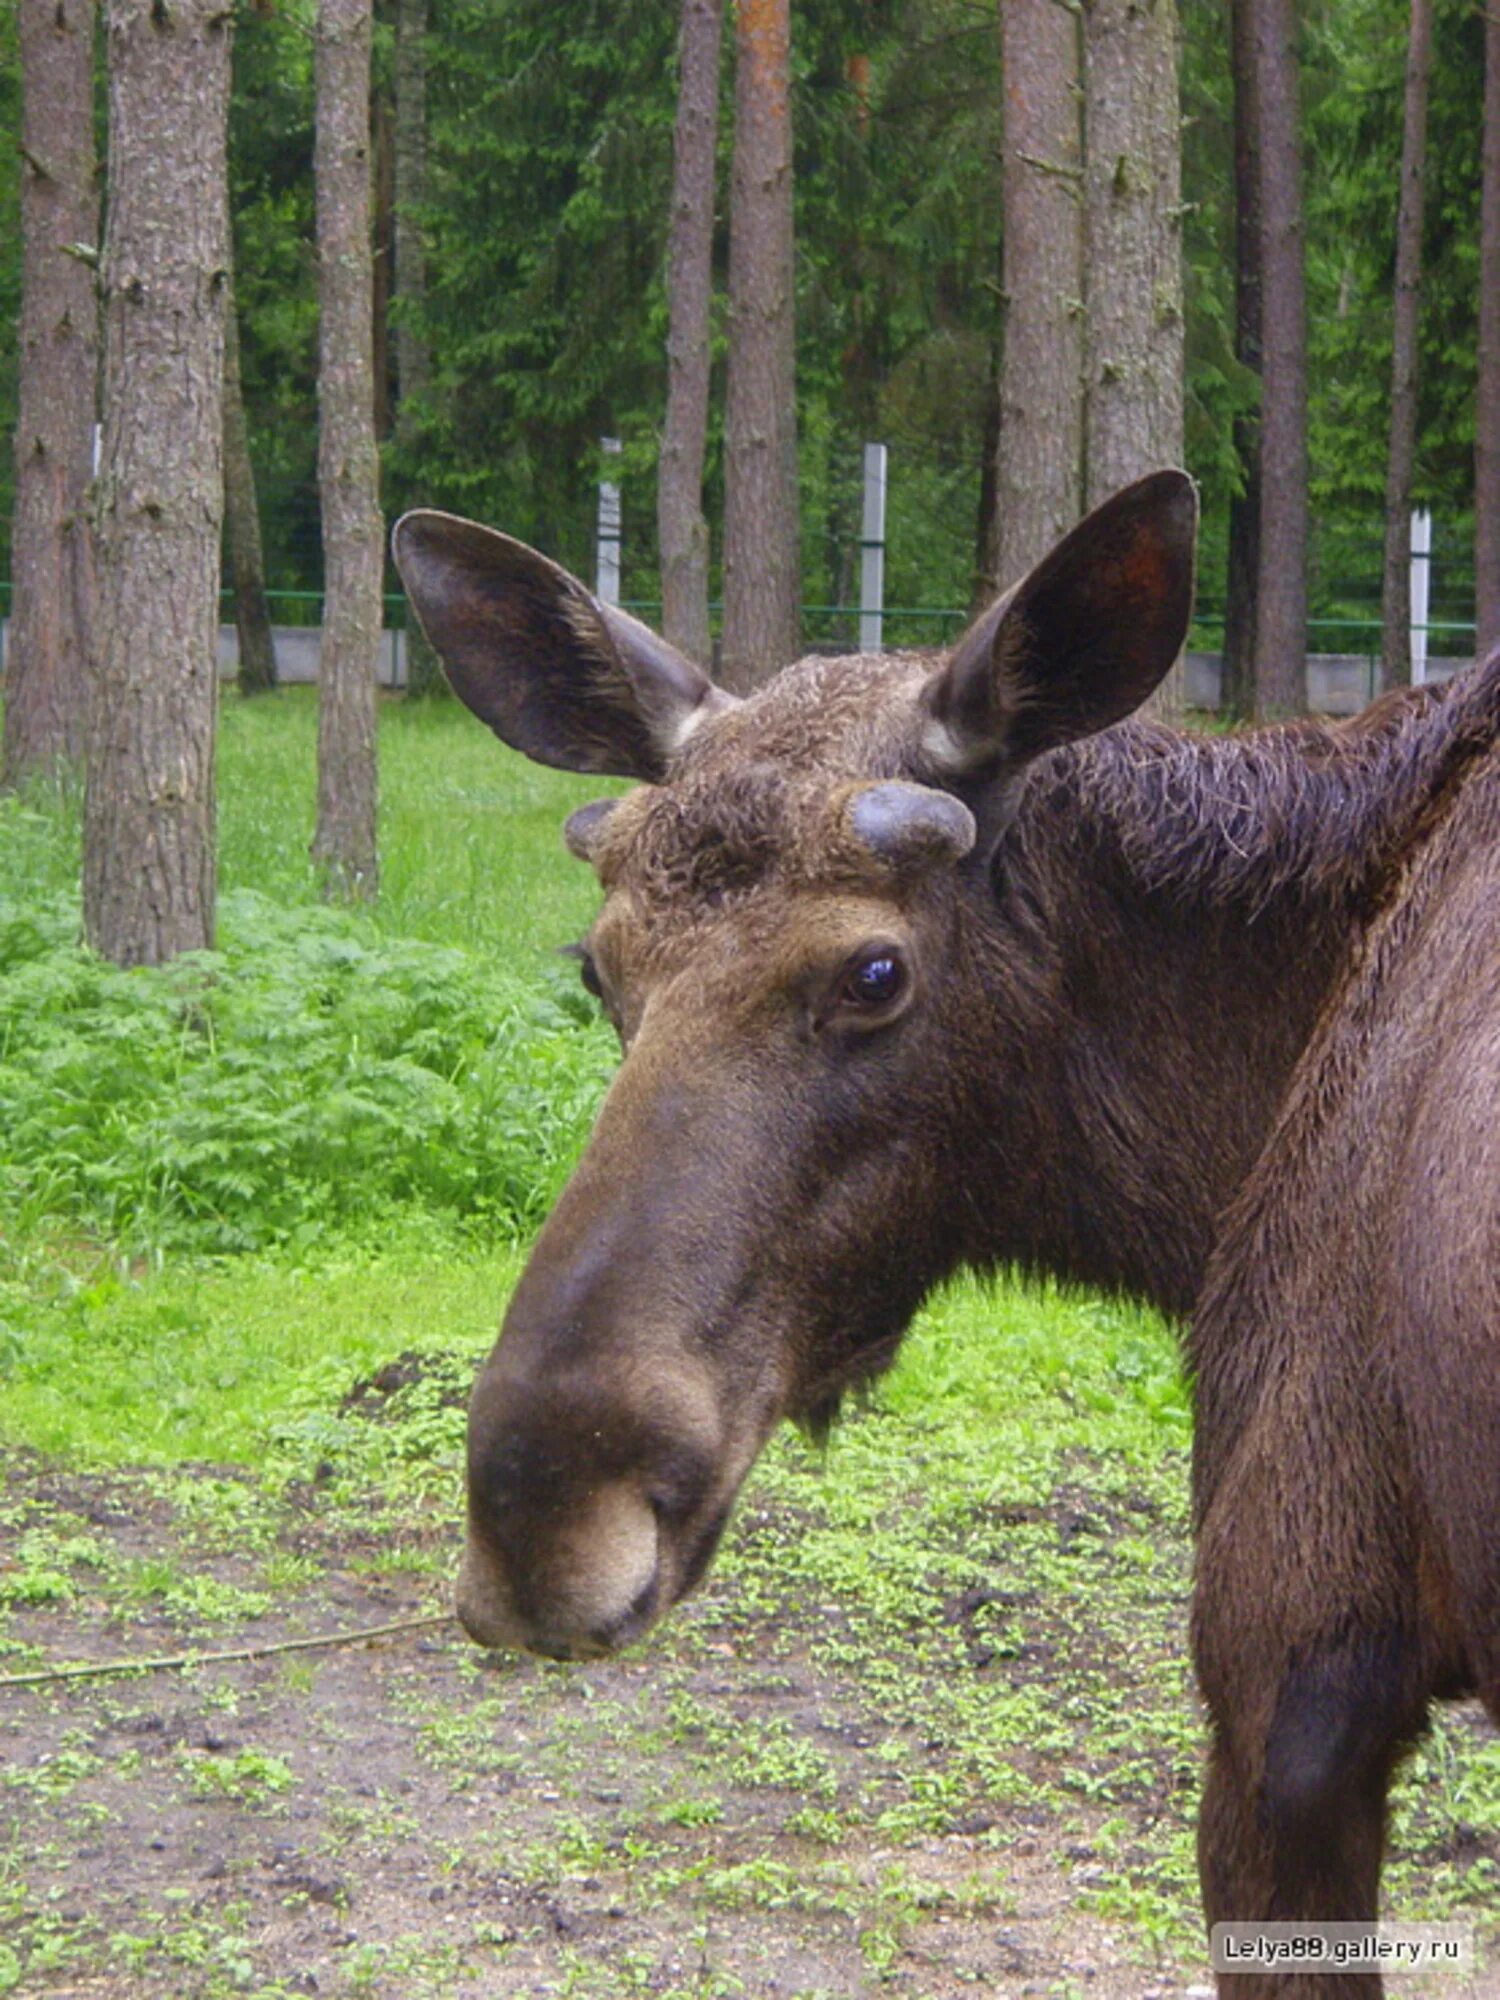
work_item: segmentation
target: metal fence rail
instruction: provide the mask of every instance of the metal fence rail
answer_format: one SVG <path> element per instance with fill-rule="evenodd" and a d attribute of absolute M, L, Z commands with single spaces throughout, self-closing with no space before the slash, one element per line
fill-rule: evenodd
<path fill-rule="evenodd" d="M 1353 611 L 1308 618 L 1309 669 L 1315 681 L 1332 673 L 1339 687 L 1361 685 L 1371 696 L 1377 690 L 1382 628 L 1378 617 Z M 268 590 L 284 680 L 291 682 L 314 680 L 324 598 L 321 590 Z M 934 649 L 951 644 L 967 626 L 971 615 L 965 606 L 885 606 L 883 642 L 890 649 Z M 803 606 L 803 639 L 811 650 L 847 651 L 859 648 L 861 605 L 809 603 Z M 1440 678 L 1474 655 L 1475 627 L 1472 619 L 1432 618 L 1424 625 L 1434 678 Z M 396 688 L 405 685 L 404 633 L 411 615 L 403 592 L 385 595 L 385 633 L 380 670 L 382 684 Z M 1223 609 L 1209 602 L 1196 611 L 1188 645 L 1194 657 L 1216 660 L 1223 647 Z M 225 591 L 221 598 L 220 667 L 232 672 L 236 659 L 233 593 Z M 6 629 L 12 586 L 0 579 L 0 676 L 4 669 Z M 628 599 L 624 607 L 650 623 L 660 616 L 660 600 Z M 720 607 L 710 607 L 716 622 Z"/>

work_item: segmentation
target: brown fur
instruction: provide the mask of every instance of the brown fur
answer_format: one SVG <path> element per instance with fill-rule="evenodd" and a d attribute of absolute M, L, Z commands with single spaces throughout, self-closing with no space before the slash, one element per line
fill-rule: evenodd
<path fill-rule="evenodd" d="M 1225 1221 L 1192 1328 L 1198 1407 L 1195 1499 L 1200 1538 L 1195 1648 L 1216 1732 L 1200 1837 L 1209 1917 L 1360 1918 L 1375 1916 L 1388 1774 L 1435 1697 L 1475 1692 L 1500 1717 L 1500 761 L 1493 749 L 1439 796 L 1442 815 L 1392 861 L 1384 908 L 1360 937 L 1258 1161 Z M 1327 1980 L 1329 1996 L 1378 1992 L 1377 1981 Z M 1496 680 L 1495 662 L 1465 692 Z"/>
<path fill-rule="evenodd" d="M 1210 739 L 1114 719 L 1171 660 L 1186 620 L 1182 487 L 1165 474 L 1106 505 L 940 663 L 911 657 L 802 662 L 739 707 L 681 696 L 638 758 L 647 785 L 577 831 L 607 894 L 584 950 L 626 1053 L 587 1153 L 541 1236 L 473 1400 L 464 1616 L 479 1638 L 568 1653 L 609 1649 L 640 1632 L 702 1574 L 745 1470 L 781 1416 L 826 1423 L 845 1389 L 887 1365 L 923 1293 L 958 1265 L 1014 1265 L 1142 1295 L 1192 1323 L 1200 1564 L 1193 1629 L 1215 1740 L 1200 1833 L 1205 1900 L 1211 1919 L 1373 1917 L 1388 1773 L 1434 1697 L 1475 1690 L 1500 1714 L 1500 758 L 1500 655 L 1443 690 L 1387 697 L 1358 719 Z M 849 801 L 892 778 L 950 793 L 931 860 L 905 869 L 859 838 Z M 566 660 L 550 658 L 542 742 L 599 763 L 617 754 L 575 716 Z M 503 623 L 497 635 L 462 631 L 471 676 L 525 673 Z M 1238 1979 L 1235 1993 L 1371 1994 L 1379 1982 Z M 857 975 L 873 962 L 905 976 L 871 1006 Z M 481 712 L 508 718 L 521 697 L 484 686 Z M 963 827 L 978 828 L 972 854 L 952 860 Z"/>

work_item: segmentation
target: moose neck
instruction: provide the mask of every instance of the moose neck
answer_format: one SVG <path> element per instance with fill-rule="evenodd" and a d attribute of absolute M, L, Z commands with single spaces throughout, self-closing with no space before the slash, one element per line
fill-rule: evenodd
<path fill-rule="evenodd" d="M 1024 1062 L 996 1064 L 1002 1101 L 986 1102 L 987 1186 L 996 1192 L 975 1261 L 1009 1262 L 1145 1297 L 1176 1316 L 1190 1313 L 1225 1209 L 1258 1157 L 1287 1084 L 1383 881 L 1464 744 L 1459 705 L 1426 693 L 1379 706 L 1352 725 L 1295 725 L 1236 738 L 1196 738 L 1137 723 L 1043 760 L 1029 775 L 1019 811 L 996 856 L 986 984 L 996 1003 L 995 1034 L 1023 1038 Z"/>

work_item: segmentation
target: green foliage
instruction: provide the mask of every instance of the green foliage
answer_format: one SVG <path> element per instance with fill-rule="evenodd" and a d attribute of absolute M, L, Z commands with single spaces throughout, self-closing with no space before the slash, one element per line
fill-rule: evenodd
<path fill-rule="evenodd" d="M 799 240 L 799 413 L 802 424 L 805 597 L 848 604 L 856 599 L 863 440 L 880 437 L 891 447 L 886 590 L 891 604 L 964 606 L 971 596 L 980 463 L 998 322 L 1000 82 L 995 10 L 977 0 L 917 0 L 907 5 L 851 6 L 846 2 L 798 11 L 794 20 Z M 939 644 L 952 630 L 924 625 L 896 635 L 910 643 Z M 850 64 L 867 64 L 865 87 L 855 88 Z"/>
<path fill-rule="evenodd" d="M 431 50 L 431 286 L 428 321 L 437 373 L 429 406 L 419 413 L 419 444 L 394 464 L 397 488 L 501 522 L 580 568 L 588 567 L 592 485 L 601 434 L 641 439 L 657 418 L 662 373 L 660 291 L 674 104 L 674 11 L 640 0 L 613 6 L 590 0 L 561 14 L 548 0 L 514 0 L 499 10 L 484 0 L 447 0 Z"/>
<path fill-rule="evenodd" d="M 0 894 L 0 1200 L 22 1226 L 57 1220 L 130 1251 L 230 1252 L 371 1227 L 403 1207 L 515 1234 L 536 1225 L 552 1201 L 591 1116 L 608 1056 L 605 1037 L 570 990 L 533 991 L 455 948 L 381 939 L 349 914 L 315 907 L 287 910 L 248 890 L 225 899 L 220 947 L 155 970 L 119 971 L 80 948 L 72 900 L 31 892 L 23 883 Z M 0 879 L 18 880 L 4 862 L 7 815 L 0 822 Z"/>
<path fill-rule="evenodd" d="M 434 354 L 431 388 L 385 453 L 386 502 L 445 504 L 501 524 L 588 573 L 601 435 L 622 437 L 627 595 L 648 607 L 658 598 L 654 477 L 665 394 L 665 248 L 675 96 L 676 5 L 528 0 L 433 0 L 429 41 L 429 299 L 419 321 Z M 1000 58 L 993 0 L 802 0 L 792 18 L 803 591 L 809 605 L 848 604 L 856 592 L 862 441 L 881 436 L 892 446 L 886 587 L 893 606 L 962 606 L 970 599 L 985 415 L 998 328 Z M 1315 613 L 1367 617 L 1378 582 L 1406 6 L 1403 0 L 1318 0 L 1303 17 Z M 230 174 L 246 391 L 273 587 L 316 590 L 322 578 L 315 467 L 316 266 L 313 246 L 311 0 L 237 7 Z M 1438 0 L 1433 74 L 1417 492 L 1450 527 L 1436 566 L 1438 617 L 1467 618 L 1483 18 L 1463 0 Z M 1181 0 L 1188 462 L 1204 487 L 1204 602 L 1219 596 L 1227 503 L 1240 478 L 1231 429 L 1257 388 L 1233 355 L 1232 102 L 1224 0 Z M 733 33 L 726 33 L 720 116 L 719 300 L 706 502 L 711 523 L 722 508 L 721 386 L 726 341 L 727 195 L 732 142 Z M 0 428 L 14 413 L 19 269 L 16 175 L 0 177 Z M 0 132 L 20 122 L 15 12 L 0 9 Z M 387 118 L 393 73 L 385 28 L 378 39 L 375 96 Z M 892 632 L 923 644 L 948 636 L 952 623 L 917 620 Z M 849 639 L 850 620 L 811 616 L 810 640 Z M 0 582 L 12 464 L 0 453 Z"/>
<path fill-rule="evenodd" d="M 230 122 L 230 202 L 240 326 L 242 387 L 251 427 L 269 585 L 281 589 L 316 588 L 321 579 L 320 524 L 316 482 L 317 287 L 312 180 L 313 120 L 311 8 L 302 0 L 274 7 L 244 6 L 236 23 Z"/>
<path fill-rule="evenodd" d="M 1312 592 L 1315 612 L 1329 618 L 1379 616 L 1380 552 L 1388 443 L 1395 244 L 1408 9 L 1403 0 L 1342 0 L 1309 13 L 1304 53 L 1309 307 L 1310 457 L 1314 512 Z M 1472 619 L 1470 516 L 1477 351 L 1479 143 L 1482 126 L 1483 20 L 1461 0 L 1436 0 L 1430 94 L 1419 366 L 1419 422 L 1414 504 L 1434 507 L 1441 531 L 1434 567 L 1434 619 Z M 1332 625 L 1321 642 L 1330 649 L 1348 642 Z"/>
<path fill-rule="evenodd" d="M 255 702 L 226 701 L 221 724 L 221 920 L 218 950 L 157 971 L 118 972 L 78 946 L 78 798 L 48 789 L 0 800 L 0 1199 L 13 1240 L 60 1228 L 126 1251 L 213 1253 L 389 1232 L 400 1216 L 514 1239 L 544 1215 L 588 1127 L 614 1045 L 557 949 L 584 926 L 597 895 L 590 873 L 564 853 L 557 828 L 588 787 L 504 752 L 453 703 L 381 710 L 383 899 L 372 914 L 325 910 L 308 859 L 317 709 L 310 693 L 297 689 Z M 0 1367 L 14 1336 L 0 1284 Z"/>
<path fill-rule="evenodd" d="M 1384 492 L 1396 222 L 1408 8 L 1398 0 L 1342 0 L 1313 15 L 1308 36 L 1309 222 L 1309 318 L 1315 495 L 1345 510 L 1381 507 Z M 1472 412 L 1477 348 L 1478 134 L 1482 128 L 1483 19 L 1460 0 L 1438 0 L 1434 17 L 1434 58 L 1430 90 L 1421 362 L 1422 420 L 1416 500 L 1435 501 L 1450 513 L 1467 508 L 1472 478 Z"/>
<path fill-rule="evenodd" d="M 1235 356 L 1235 229 L 1233 175 L 1233 98 L 1226 9 L 1221 0 L 1182 0 L 1183 38 L 1181 89 L 1184 118 L 1182 175 L 1184 195 L 1183 236 L 1186 357 L 1185 433 L 1188 462 L 1201 484 L 1209 531 L 1201 570 L 1209 591 L 1218 591 L 1224 553 L 1213 541 L 1224 525 L 1228 500 L 1241 489 L 1241 471 L 1232 436 L 1235 421 L 1255 407 L 1260 392 L 1257 378 Z"/>
<path fill-rule="evenodd" d="M 295 1787 L 294 1772 L 282 1758 L 251 1748 L 230 1756 L 185 1752 L 178 1755 L 178 1766 L 190 1786 L 192 1796 L 203 1799 L 224 1798 L 254 1806 Z"/>

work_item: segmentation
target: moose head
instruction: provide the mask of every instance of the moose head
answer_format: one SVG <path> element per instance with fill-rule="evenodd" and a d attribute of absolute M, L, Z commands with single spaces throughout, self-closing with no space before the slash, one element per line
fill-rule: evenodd
<path fill-rule="evenodd" d="M 617 1029 L 624 1056 L 587 1149 L 537 1242 L 470 1404 L 469 1529 L 458 1610 L 475 1640 L 571 1658 L 607 1653 L 647 1630 L 706 1570 L 744 1476 L 781 1418 L 825 1425 L 844 1391 L 887 1367 L 924 1293 L 960 1264 L 1005 1255 L 1003 1217 L 1024 1207 L 1045 1132 L 1034 1058 L 1057 1005 L 1043 921 L 1011 898 L 1001 847 L 1036 760 L 1123 719 L 1151 694 L 1180 651 L 1189 621 L 1197 500 L 1186 475 L 1165 470 L 1128 487 L 1086 519 L 940 658 L 903 654 L 804 659 L 739 701 L 661 639 L 536 552 L 487 528 L 427 510 L 397 524 L 394 551 L 408 594 L 461 699 L 509 745 L 548 765 L 639 780 L 638 788 L 573 813 L 564 838 L 599 877 L 603 904 L 582 948 L 582 977 Z"/>

